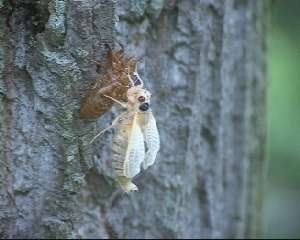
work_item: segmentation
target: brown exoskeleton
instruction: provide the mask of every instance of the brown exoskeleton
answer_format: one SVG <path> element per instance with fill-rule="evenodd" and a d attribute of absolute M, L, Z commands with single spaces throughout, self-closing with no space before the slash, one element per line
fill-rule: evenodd
<path fill-rule="evenodd" d="M 105 97 L 104 94 L 110 95 L 112 97 L 120 101 L 126 101 L 127 97 L 126 94 L 130 80 L 128 79 L 128 75 L 135 79 L 139 80 L 139 78 L 136 78 L 137 72 L 137 60 L 130 57 L 128 58 L 124 56 L 123 48 L 117 52 L 113 52 L 107 44 L 108 49 L 107 58 L 108 63 L 104 66 L 98 62 L 96 62 L 98 66 L 104 67 L 107 72 L 102 78 L 97 81 L 91 89 L 89 89 L 86 95 L 81 102 L 80 117 L 85 118 L 94 119 L 99 117 L 106 112 L 112 107 L 113 103 L 111 99 Z M 139 82 L 135 82 L 135 85 L 141 84 Z"/>

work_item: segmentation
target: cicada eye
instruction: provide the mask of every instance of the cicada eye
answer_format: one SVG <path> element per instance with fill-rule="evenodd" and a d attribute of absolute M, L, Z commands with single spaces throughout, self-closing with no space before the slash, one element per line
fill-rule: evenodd
<path fill-rule="evenodd" d="M 145 101 L 145 97 L 143 96 L 139 96 L 138 99 L 139 102 L 144 102 Z"/>
<path fill-rule="evenodd" d="M 148 110 L 150 106 L 149 107 L 149 103 L 142 103 L 139 107 L 140 110 L 144 112 Z"/>

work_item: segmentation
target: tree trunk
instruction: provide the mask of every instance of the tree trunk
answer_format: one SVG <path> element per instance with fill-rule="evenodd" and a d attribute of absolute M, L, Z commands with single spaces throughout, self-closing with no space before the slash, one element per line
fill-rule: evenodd
<path fill-rule="evenodd" d="M 129 1 L 89 0 L 46 0 L 42 1 L 18 0 L 0 0 L 0 71 L 1 85 L 0 120 L 1 124 L 0 155 L 0 237 L 26 238 L 64 238 L 68 237 L 99 238 L 130 238 L 231 237 L 255 236 L 259 233 L 262 189 L 264 168 L 265 118 L 265 66 L 267 9 L 267 1 L 253 0 L 244 1 L 194 0 L 189 1 L 133 0 Z M 108 126 L 119 110 L 115 108 L 97 120 L 84 120 L 79 118 L 80 102 L 90 85 L 100 76 L 91 60 L 104 61 L 106 50 L 103 43 L 122 42 L 126 53 L 143 59 L 138 69 L 153 97 L 153 107 L 161 137 L 161 148 L 155 165 L 138 176 L 135 181 L 141 191 L 125 195 L 116 183 L 110 160 L 110 153 L 113 132 L 106 133 L 93 144 L 88 144 L 99 129 Z"/>

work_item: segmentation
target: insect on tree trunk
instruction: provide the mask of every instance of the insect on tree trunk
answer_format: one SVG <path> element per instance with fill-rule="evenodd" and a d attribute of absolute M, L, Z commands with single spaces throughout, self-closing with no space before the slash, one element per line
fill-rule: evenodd
<path fill-rule="evenodd" d="M 254 0 L 242 1 L 196 0 L 186 1 L 134 0 L 130 1 L 88 0 L 46 0 L 42 1 L 0 0 L 0 137 L 0 236 L 24 238 L 64 238 L 69 237 L 128 238 L 233 237 L 254 236 L 259 234 L 262 190 L 264 170 L 265 116 L 265 55 L 266 51 L 267 1 Z M 114 108 L 96 120 L 80 119 L 80 103 L 88 88 L 101 77 L 93 60 L 104 62 L 107 51 L 105 44 L 118 47 L 117 42 L 123 43 L 126 54 L 142 59 L 138 67 L 147 89 L 152 92 L 152 106 L 161 136 L 161 148 L 154 165 L 134 180 L 141 191 L 130 194 L 123 193 L 117 184 L 111 164 L 111 154 L 112 132 L 107 132 L 92 144 L 88 144 L 99 129 L 107 127 L 120 110 Z"/>

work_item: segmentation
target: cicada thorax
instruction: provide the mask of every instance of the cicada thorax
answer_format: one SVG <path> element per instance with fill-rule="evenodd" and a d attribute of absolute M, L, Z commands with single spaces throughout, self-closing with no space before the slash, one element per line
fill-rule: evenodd
<path fill-rule="evenodd" d="M 107 55 L 107 63 L 105 67 L 107 73 L 91 87 L 88 91 L 86 95 L 83 99 L 81 103 L 80 116 L 83 118 L 88 118 L 93 119 L 99 117 L 106 112 L 111 108 L 113 104 L 112 100 L 103 95 L 108 95 L 120 101 L 126 101 L 127 99 L 126 92 L 127 94 L 128 87 L 131 83 L 128 76 L 134 75 L 135 70 L 137 61 L 132 58 L 126 58 L 122 50 L 113 53 L 110 48 Z"/>

